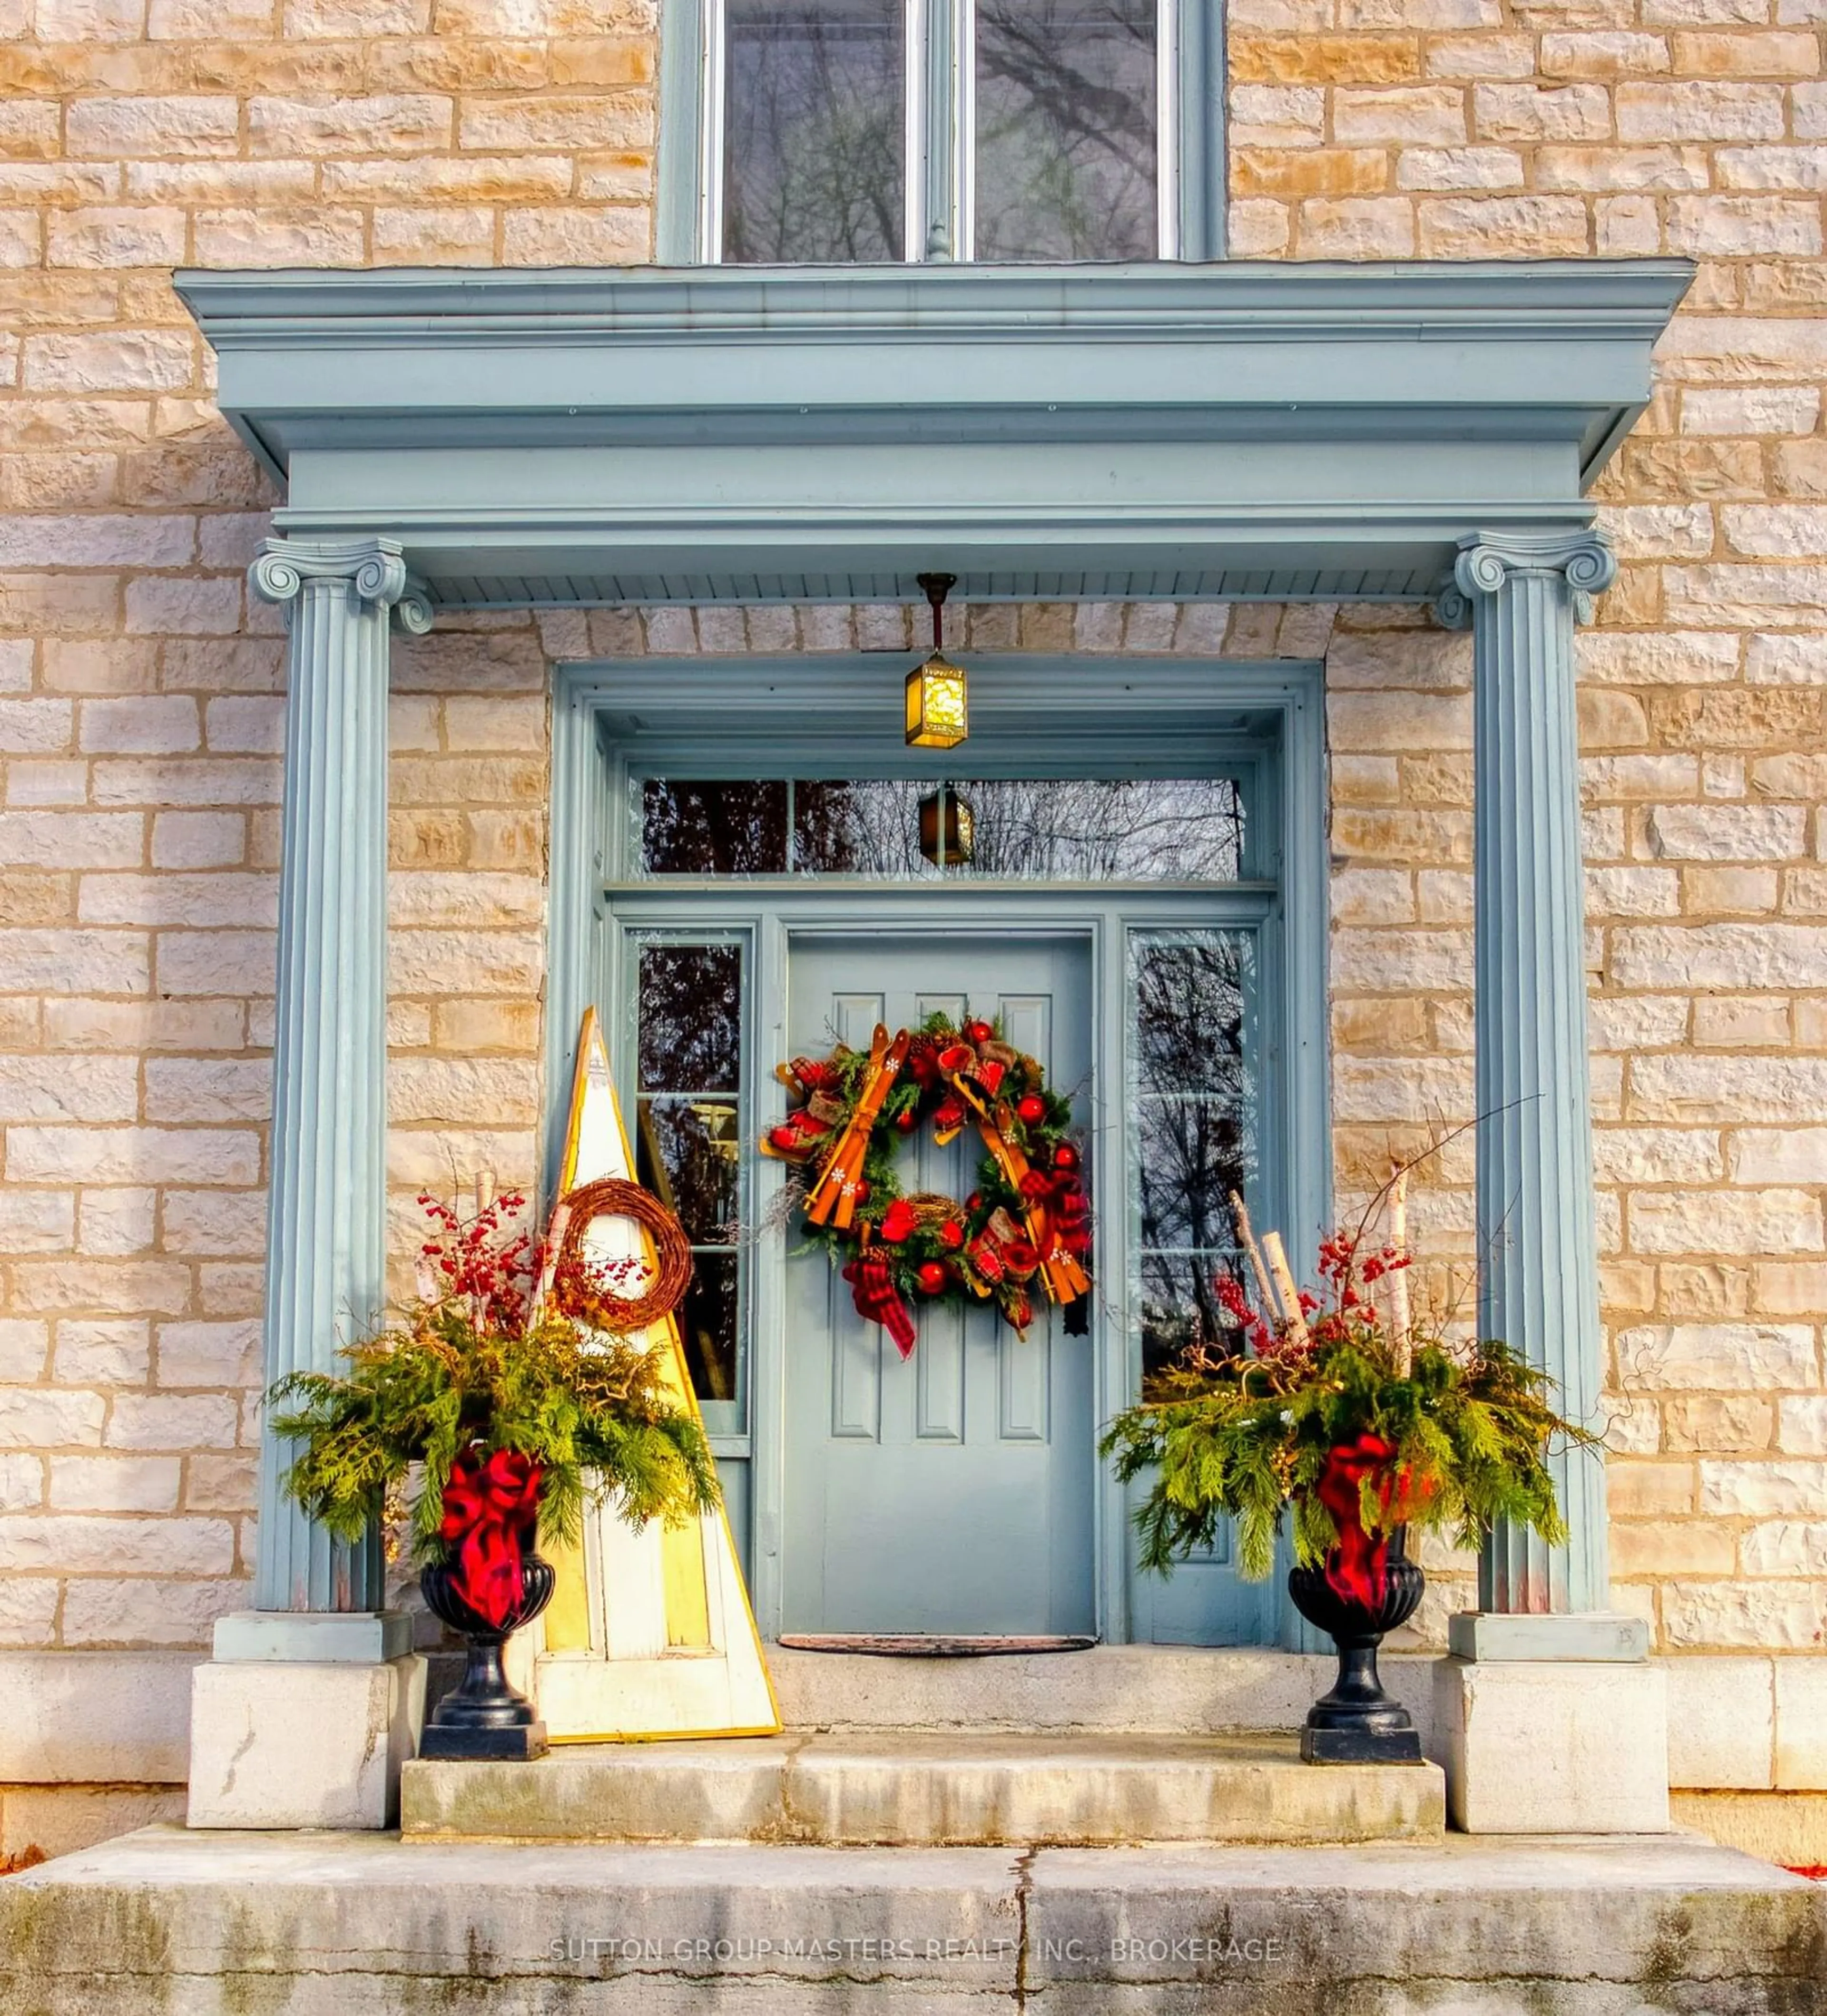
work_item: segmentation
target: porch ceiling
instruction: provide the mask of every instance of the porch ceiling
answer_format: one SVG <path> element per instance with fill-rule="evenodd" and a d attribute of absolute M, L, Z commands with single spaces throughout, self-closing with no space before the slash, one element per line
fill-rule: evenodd
<path fill-rule="evenodd" d="M 917 599 L 917 572 L 946 568 L 969 598 L 1416 597 L 1434 592 L 1462 534 L 1568 531 L 1591 522 L 1584 492 L 1650 396 L 1652 348 L 1692 275 L 1685 261 L 1341 265 L 1234 262 L 1204 266 L 185 272 L 178 290 L 218 355 L 221 408 L 287 491 L 277 528 L 292 537 L 391 536 L 443 603 Z"/>

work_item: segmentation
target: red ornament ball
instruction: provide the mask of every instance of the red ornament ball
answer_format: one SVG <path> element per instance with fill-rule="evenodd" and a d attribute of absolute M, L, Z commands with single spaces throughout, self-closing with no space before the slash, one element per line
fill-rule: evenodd
<path fill-rule="evenodd" d="M 937 1236 L 939 1242 L 947 1251 L 957 1251 L 964 1244 L 965 1235 L 963 1227 L 955 1220 L 947 1219 L 939 1229 Z"/>
<path fill-rule="evenodd" d="M 918 1123 L 918 1112 L 916 1107 L 909 1107 L 897 1115 L 895 1122 L 897 1130 L 904 1134 L 914 1132 Z"/>
<path fill-rule="evenodd" d="M 1078 1168 L 1079 1158 L 1077 1150 L 1069 1144 L 1061 1143 L 1054 1148 L 1052 1160 L 1054 1168 L 1064 1171 L 1071 1171 Z"/>
<path fill-rule="evenodd" d="M 947 1281 L 946 1269 L 937 1261 L 928 1261 L 921 1265 L 917 1271 L 917 1280 L 922 1291 L 930 1296 L 937 1296 L 944 1291 Z"/>
<path fill-rule="evenodd" d="M 992 1024 L 981 1020 L 973 1020 L 964 1025 L 962 1033 L 966 1040 L 974 1045 L 981 1045 L 993 1040 L 994 1033 Z"/>
<path fill-rule="evenodd" d="M 867 1204 L 871 1193 L 871 1186 L 865 1179 L 857 1183 L 854 1193 L 855 1201 L 859 1204 Z"/>
<path fill-rule="evenodd" d="M 1043 1120 L 1047 1111 L 1045 1100 L 1038 1094 L 1029 1093 L 1022 1097 L 1016 1107 L 1017 1117 L 1025 1125 L 1034 1125 Z"/>
<path fill-rule="evenodd" d="M 982 1201 L 980 1192 L 974 1191 L 966 1199 L 966 1208 L 968 1212 L 974 1214 L 982 1208 Z"/>
<path fill-rule="evenodd" d="M 913 1206 L 904 1198 L 895 1198 L 888 1206 L 881 1220 L 881 1235 L 885 1243 L 897 1244 L 908 1237 L 917 1226 L 917 1216 Z"/>

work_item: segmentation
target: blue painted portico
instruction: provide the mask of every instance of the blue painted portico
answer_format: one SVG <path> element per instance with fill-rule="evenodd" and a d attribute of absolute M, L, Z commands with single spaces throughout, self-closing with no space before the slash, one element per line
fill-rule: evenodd
<path fill-rule="evenodd" d="M 420 623 L 439 606 L 787 600 L 917 601 L 917 573 L 942 566 L 966 598 L 1426 599 L 1475 636 L 1477 1197 L 1483 1323 L 1560 1381 L 1572 1413 L 1593 1413 L 1602 1376 L 1587 1090 L 1574 707 L 1575 620 L 1616 570 L 1586 492 L 1650 395 L 1652 348 L 1691 277 L 1678 261 L 1447 265 L 638 270 L 621 272 L 187 273 L 178 289 L 218 355 L 220 406 L 286 491 L 254 588 L 293 612 L 266 1345 L 268 1376 L 330 1359 L 340 1327 L 373 1305 L 382 1215 L 384 917 L 373 836 L 384 797 L 386 640 L 390 618 Z M 361 1552 L 332 1559 L 277 1492 L 280 1453 L 265 1448 L 258 1597 L 267 1640 L 300 1659 L 380 1604 L 378 1563 Z M 1595 1611 L 1607 1602 L 1602 1465 L 1578 1452 L 1559 1458 L 1571 1539 L 1558 1549 L 1499 1532 L 1483 1561 L 1483 1607 L 1502 1612 Z M 554 867 L 554 905 L 579 898 Z"/>

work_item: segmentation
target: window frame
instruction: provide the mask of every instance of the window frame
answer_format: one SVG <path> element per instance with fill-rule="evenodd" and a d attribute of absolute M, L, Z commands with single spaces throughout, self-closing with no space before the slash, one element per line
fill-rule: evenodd
<path fill-rule="evenodd" d="M 907 41 L 906 160 L 903 263 L 973 263 L 974 193 L 971 147 L 975 0 L 902 0 Z M 1157 185 L 1158 260 L 1201 262 L 1223 257 L 1225 200 L 1223 27 L 1220 0 L 1155 0 L 1159 149 Z M 667 267 L 721 265 L 724 0 L 662 0 L 657 169 L 656 260 Z"/>

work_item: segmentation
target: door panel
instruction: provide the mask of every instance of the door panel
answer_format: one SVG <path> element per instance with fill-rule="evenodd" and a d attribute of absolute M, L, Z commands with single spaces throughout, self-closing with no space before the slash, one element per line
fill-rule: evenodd
<path fill-rule="evenodd" d="M 1092 1366 L 1096 1337 L 1065 1336 L 1060 1314 L 1042 1302 L 1026 1339 L 1018 1338 L 990 1308 L 918 1307 L 918 1344 L 904 1363 L 884 1330 L 855 1314 L 849 1291 L 821 1248 L 792 1252 L 787 1267 L 783 1628 L 798 1632 L 1088 1633 L 1094 1621 Z M 866 1048 L 875 1023 L 910 1027 L 934 1010 L 1001 1019 L 1009 1039 L 1037 1057 L 1088 1121 L 1091 1028 L 1090 945 L 1079 936 L 1004 941 L 912 934 L 795 938 L 789 963 L 789 1053 L 821 1054 L 835 1040 Z M 963 1198 L 974 1186 L 982 1145 L 972 1132 L 942 1150 L 925 1128 L 901 1150 L 903 1184 Z"/>

